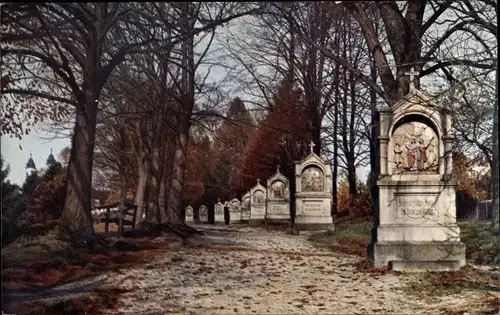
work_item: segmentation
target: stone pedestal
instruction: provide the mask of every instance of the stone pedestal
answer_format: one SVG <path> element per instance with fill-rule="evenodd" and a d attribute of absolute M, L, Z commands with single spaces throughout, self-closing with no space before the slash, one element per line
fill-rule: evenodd
<path fill-rule="evenodd" d="M 266 212 L 266 188 L 260 184 L 260 180 L 257 180 L 257 185 L 253 187 L 250 191 L 251 198 L 250 207 L 250 217 L 249 224 L 255 226 L 264 223 Z"/>
<path fill-rule="evenodd" d="M 199 208 L 199 217 L 200 223 L 207 223 L 209 222 L 208 217 L 208 209 L 205 205 L 201 205 Z"/>
<path fill-rule="evenodd" d="M 193 209 L 191 205 L 189 205 L 185 210 L 185 222 L 188 223 L 193 223 L 194 221 L 194 213 Z"/>
<path fill-rule="evenodd" d="M 251 197 L 250 192 L 247 192 L 242 198 L 242 202 L 241 219 L 241 223 L 249 223 L 250 217 L 250 212 L 251 208 L 250 207 L 251 201 Z"/>
<path fill-rule="evenodd" d="M 214 224 L 225 224 L 224 215 L 224 205 L 218 199 L 218 203 L 215 204 L 214 209 Z"/>
<path fill-rule="evenodd" d="M 298 234 L 302 231 L 333 231 L 334 227 L 331 215 L 332 186 L 331 185 L 331 168 L 330 164 L 326 163 L 311 150 L 311 154 L 301 161 L 295 162 L 295 175 L 296 191 L 295 195 L 296 201 L 296 213 L 294 227 L 294 233 Z"/>
<path fill-rule="evenodd" d="M 375 211 L 375 224 L 370 245 L 368 249 L 369 259 L 375 267 L 390 267 L 396 270 L 424 270 L 441 271 L 456 270 L 465 265 L 465 246 L 460 241 L 460 230 L 456 223 L 455 186 L 452 174 L 451 145 L 453 138 L 451 131 L 451 124 L 449 116 L 420 91 L 414 89 L 407 97 L 394 105 L 392 109 L 385 107 L 380 109 L 379 139 L 380 157 L 380 172 L 377 183 L 379 196 Z"/>
<path fill-rule="evenodd" d="M 229 214 L 230 218 L 229 223 L 232 224 L 236 224 L 241 223 L 241 202 L 237 199 L 235 198 L 231 200 L 229 207 Z"/>
<path fill-rule="evenodd" d="M 289 180 L 284 175 L 280 173 L 278 167 L 276 174 L 271 177 L 267 180 L 267 192 L 266 215 L 266 224 L 291 224 L 290 201 Z"/>

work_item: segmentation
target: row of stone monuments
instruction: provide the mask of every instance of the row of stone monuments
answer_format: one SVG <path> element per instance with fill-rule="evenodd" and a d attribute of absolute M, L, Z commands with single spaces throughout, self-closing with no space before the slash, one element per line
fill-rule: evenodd
<path fill-rule="evenodd" d="M 410 69 L 410 93 L 391 107 L 385 106 L 379 109 L 380 119 L 378 126 L 378 148 L 379 170 L 374 170 L 377 176 L 378 197 L 374 202 L 372 239 L 368 248 L 369 259 L 375 267 L 391 267 L 396 270 L 456 270 L 465 265 L 465 246 L 460 241 L 460 230 L 456 223 L 455 183 L 452 171 L 452 150 L 453 138 L 450 113 L 444 108 L 438 106 L 426 95 L 414 87 L 413 78 L 418 72 Z M 331 167 L 313 153 L 311 144 L 311 154 L 295 164 L 296 204 L 295 229 L 300 230 L 319 230 L 333 228 L 331 213 Z M 235 198 L 229 203 L 231 222 L 290 219 L 288 181 L 279 171 L 267 181 L 267 189 L 259 183 L 243 196 L 243 205 Z M 223 204 L 219 203 L 216 207 L 219 222 Z M 200 213 L 205 219 L 206 207 L 202 206 Z"/>
<path fill-rule="evenodd" d="M 310 143 L 311 153 L 304 159 L 295 163 L 295 199 L 296 211 L 294 229 L 297 233 L 308 230 L 333 230 L 333 223 L 331 213 L 332 189 L 331 180 L 331 166 L 313 152 L 314 143 Z M 269 178 L 265 187 L 257 179 L 257 184 L 239 200 L 235 198 L 223 204 L 219 201 L 214 207 L 214 223 L 224 223 L 224 205 L 229 208 L 230 223 L 248 223 L 253 226 L 265 222 L 270 223 L 291 223 L 290 204 L 290 184 L 288 178 L 281 174 L 278 166 L 276 174 Z M 199 209 L 199 218 L 201 223 L 208 222 L 208 208 L 203 204 Z M 186 209 L 186 222 L 194 222 L 193 208 L 189 205 Z"/>

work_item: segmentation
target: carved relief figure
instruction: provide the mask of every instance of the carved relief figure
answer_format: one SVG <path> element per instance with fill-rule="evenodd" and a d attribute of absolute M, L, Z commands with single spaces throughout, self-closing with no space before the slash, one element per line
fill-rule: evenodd
<path fill-rule="evenodd" d="M 303 172 L 301 177 L 301 181 L 302 191 L 307 192 L 307 191 L 316 192 L 320 192 L 324 190 L 323 176 L 322 172 L 319 168 L 315 167 L 307 167 Z"/>
<path fill-rule="evenodd" d="M 285 184 L 281 181 L 275 181 L 271 186 L 271 196 L 274 198 L 284 198 L 285 192 Z"/>
<path fill-rule="evenodd" d="M 221 204 L 216 204 L 215 207 L 215 213 L 218 214 L 222 214 L 224 212 L 223 207 L 223 205 Z"/>
<path fill-rule="evenodd" d="M 243 204 L 243 208 L 250 208 L 250 198 L 248 197 L 244 199 Z"/>
<path fill-rule="evenodd" d="M 415 138 L 412 138 L 409 144 L 405 144 L 405 145 L 407 149 L 407 163 L 409 170 L 417 170 L 417 162 L 419 159 L 420 151 L 417 143 Z"/>
<path fill-rule="evenodd" d="M 393 154 L 394 172 L 397 173 L 408 171 L 412 172 L 417 171 L 436 171 L 437 167 L 436 158 L 437 144 L 435 141 L 436 135 L 432 128 L 421 122 L 411 122 L 402 125 L 397 128 L 393 134 L 394 143 L 393 150 Z"/>
<path fill-rule="evenodd" d="M 427 151 L 427 159 L 428 167 L 431 168 L 435 167 L 437 166 L 436 159 L 437 161 L 437 156 L 435 152 L 436 145 L 434 144 L 431 145 L 432 140 L 429 144 Z"/>
<path fill-rule="evenodd" d="M 394 148 L 394 162 L 396 166 L 396 169 L 401 169 L 404 164 L 403 157 L 402 155 L 403 151 L 400 144 L 399 143 L 395 143 Z"/>
<path fill-rule="evenodd" d="M 240 203 L 236 201 L 235 201 L 231 203 L 231 211 L 233 212 L 237 212 L 241 209 L 239 209 L 240 205 Z"/>
<path fill-rule="evenodd" d="M 193 208 L 190 206 L 189 205 L 186 209 L 186 216 L 193 216 Z"/>
<path fill-rule="evenodd" d="M 203 206 L 200 206 L 199 210 L 199 214 L 202 215 L 207 215 L 208 211 L 207 213 L 208 210 L 206 206 L 202 205 Z"/>
<path fill-rule="evenodd" d="M 257 204 L 261 204 L 265 202 L 264 194 L 265 193 L 260 190 L 256 190 L 253 196 L 253 202 Z"/>

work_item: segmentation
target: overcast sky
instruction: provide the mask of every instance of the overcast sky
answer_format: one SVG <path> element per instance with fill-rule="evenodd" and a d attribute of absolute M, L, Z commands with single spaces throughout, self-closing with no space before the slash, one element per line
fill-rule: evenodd
<path fill-rule="evenodd" d="M 45 163 L 52 147 L 56 160 L 59 153 L 65 146 L 70 146 L 70 139 L 61 139 L 47 140 L 47 138 L 51 136 L 45 132 L 39 131 L 35 131 L 20 140 L 16 138 L 10 138 L 7 136 L 1 136 L 1 151 L 6 164 L 10 164 L 10 173 L 8 179 L 12 182 L 21 185 L 24 181 L 26 176 L 25 171 L 25 166 L 29 158 L 31 149 L 33 158 L 36 165 L 37 169 L 45 168 Z"/>

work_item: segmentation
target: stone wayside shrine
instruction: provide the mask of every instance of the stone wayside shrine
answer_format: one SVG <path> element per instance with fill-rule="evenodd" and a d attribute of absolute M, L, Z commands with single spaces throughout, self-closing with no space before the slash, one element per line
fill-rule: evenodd
<path fill-rule="evenodd" d="M 241 218 L 241 222 L 244 223 L 249 223 L 250 217 L 251 202 L 251 198 L 250 191 L 247 192 L 247 193 L 243 195 L 242 200 Z"/>
<path fill-rule="evenodd" d="M 437 271 L 456 270 L 465 265 L 465 246 L 460 241 L 460 232 L 456 222 L 455 185 L 452 173 L 452 157 L 451 152 L 453 139 L 450 116 L 444 109 L 437 106 L 424 93 L 414 88 L 413 77 L 416 73 L 412 68 L 410 74 L 410 92 L 406 97 L 398 102 L 391 108 L 385 106 L 379 109 L 380 116 L 379 133 L 379 150 L 380 173 L 377 181 L 379 200 L 374 212 L 374 228 L 372 232 L 372 240 L 368 248 L 369 258 L 375 267 L 390 267 L 394 270 L 430 270 Z"/>
<path fill-rule="evenodd" d="M 266 219 L 266 223 L 276 224 L 291 223 L 290 206 L 290 201 L 289 180 L 284 175 L 280 173 L 278 165 L 276 174 L 275 174 L 267 180 L 267 194 Z"/>
<path fill-rule="evenodd" d="M 253 187 L 250 191 L 251 198 L 250 209 L 250 216 L 249 225 L 258 225 L 264 222 L 266 213 L 266 188 L 261 184 L 259 179 L 257 179 L 257 185 Z"/>
<path fill-rule="evenodd" d="M 296 187 L 295 198 L 295 212 L 294 233 L 298 234 L 302 231 L 333 231 L 334 227 L 331 212 L 332 190 L 332 178 L 331 165 L 325 162 L 313 152 L 314 143 L 310 143 L 311 153 L 304 159 L 295 163 L 295 183 Z"/>
<path fill-rule="evenodd" d="M 200 223 L 208 223 L 208 209 L 205 205 L 201 205 L 199 208 L 199 217 Z"/>
<path fill-rule="evenodd" d="M 241 203 L 238 199 L 234 198 L 233 198 L 230 203 L 229 206 L 230 224 L 240 223 L 241 221 Z"/>
<path fill-rule="evenodd" d="M 188 205 L 185 210 L 185 221 L 186 223 L 190 223 L 194 222 L 194 213 L 193 209 L 191 205 Z"/>
<path fill-rule="evenodd" d="M 214 224 L 223 224 L 225 223 L 224 216 L 224 205 L 220 202 L 220 198 L 217 203 L 214 206 Z"/>

